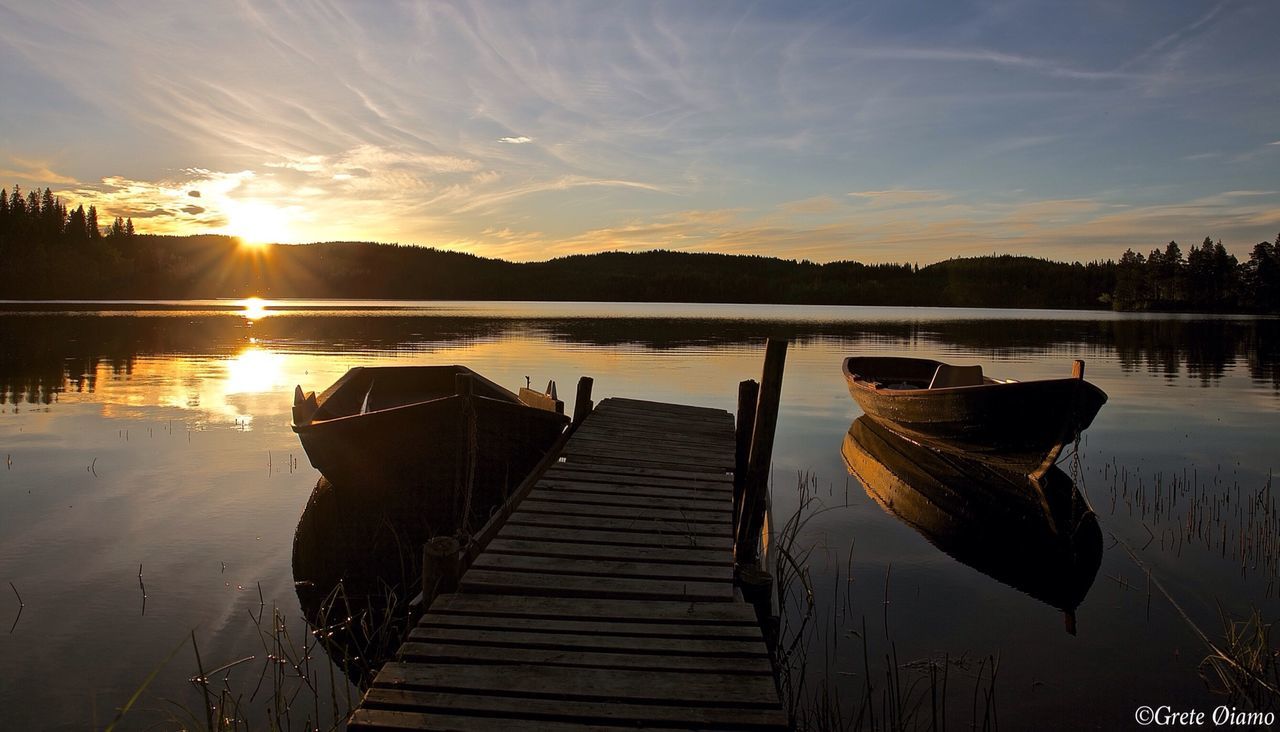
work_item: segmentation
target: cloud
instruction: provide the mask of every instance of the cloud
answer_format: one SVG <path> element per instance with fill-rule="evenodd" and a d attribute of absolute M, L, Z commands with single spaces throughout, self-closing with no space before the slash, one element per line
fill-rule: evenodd
<path fill-rule="evenodd" d="M 532 138 L 525 136 L 519 136 L 517 137 L 503 137 L 499 138 L 499 141 L 504 143 L 517 145 L 522 144 L 526 144 L 532 142 Z"/>
<path fill-rule="evenodd" d="M 952 198 L 953 194 L 941 190 L 923 189 L 887 189 L 885 190 L 869 190 L 848 192 L 848 196 L 861 199 L 873 205 L 884 206 L 901 206 L 942 201 Z"/>
<path fill-rule="evenodd" d="M 75 178 L 55 172 L 48 161 L 29 160 L 11 156 L 9 159 L 14 168 L 0 168 L 0 181 L 14 179 L 23 184 L 41 187 L 52 185 L 72 185 L 78 182 Z"/>
<path fill-rule="evenodd" d="M 814 197 L 780 204 L 779 209 L 788 213 L 815 215 L 829 214 L 839 210 L 840 205 L 833 197 L 826 195 L 820 195 Z"/>

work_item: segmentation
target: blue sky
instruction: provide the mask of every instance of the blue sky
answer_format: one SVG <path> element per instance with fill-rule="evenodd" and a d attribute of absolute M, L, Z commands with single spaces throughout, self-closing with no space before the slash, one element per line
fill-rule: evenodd
<path fill-rule="evenodd" d="M 580 252 L 657 248 L 748 253 L 817 260 L 916 261 L 997 252 L 1086 260 L 1213 236 L 1239 254 L 1280 232 L 1280 2 L 1131 2 L 590 3 L 46 2 L 0 1 L 0 185 L 49 186 L 72 203 L 94 203 L 109 215 L 130 215 L 142 232 L 223 232 L 282 241 L 353 239 L 417 243 L 523 260 Z"/>

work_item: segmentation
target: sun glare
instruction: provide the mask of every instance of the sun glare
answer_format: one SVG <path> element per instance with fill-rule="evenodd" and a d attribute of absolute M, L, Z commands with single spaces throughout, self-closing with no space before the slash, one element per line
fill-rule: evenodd
<path fill-rule="evenodd" d="M 279 387 L 283 380 L 284 355 L 266 350 L 255 346 L 250 346 L 233 358 L 226 361 L 226 374 L 223 392 L 228 395 L 234 394 L 265 393 Z"/>
<path fill-rule="evenodd" d="M 288 210 L 258 201 L 245 201 L 229 206 L 227 232 L 238 237 L 247 245 L 260 247 L 272 243 L 291 241 L 291 216 Z"/>
<path fill-rule="evenodd" d="M 242 315 L 249 320 L 258 320 L 268 316 L 271 312 L 267 307 L 267 302 L 260 298 L 256 297 L 252 297 L 242 300 L 239 304 L 244 308 Z"/>

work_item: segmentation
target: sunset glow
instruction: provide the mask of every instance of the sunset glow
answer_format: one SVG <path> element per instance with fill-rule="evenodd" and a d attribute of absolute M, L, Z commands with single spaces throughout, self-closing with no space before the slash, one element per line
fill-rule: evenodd
<path fill-rule="evenodd" d="M 0 53 L 12 73 L 0 77 L 2 98 L 25 101 L 0 112 L 0 182 L 50 188 L 72 204 L 96 205 L 103 221 L 127 215 L 142 233 L 226 233 L 250 243 L 350 240 L 418 244 L 522 261 L 599 251 L 664 249 L 745 253 L 827 261 L 922 262 L 996 252 L 1081 260 L 1213 236 L 1239 256 L 1280 230 L 1280 128 L 1280 96 L 1257 91 L 1280 86 L 1268 31 L 1280 25 L 1280 4 L 1261 2 L 1209 4 L 1179 0 L 1147 12 L 1136 7 L 1023 2 L 996 13 L 984 3 L 946 4 L 947 13 L 902 13 L 893 2 L 870 2 L 858 13 L 840 5 L 623 4 L 608 9 L 569 5 L 552 12 L 524 4 L 445 5 L 243 6 L 215 13 L 194 2 L 168 5 L 162 30 L 129 14 L 85 7 L 72 14 L 42 3 L 10 3 L 0 14 Z"/>

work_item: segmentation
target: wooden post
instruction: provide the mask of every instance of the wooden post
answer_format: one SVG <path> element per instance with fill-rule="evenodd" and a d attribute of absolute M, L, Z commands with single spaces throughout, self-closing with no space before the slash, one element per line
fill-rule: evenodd
<path fill-rule="evenodd" d="M 574 426 L 579 425 L 591 412 L 593 408 L 593 404 L 591 398 L 593 383 L 593 378 L 586 376 L 582 376 L 578 383 L 572 420 Z"/>
<path fill-rule="evenodd" d="M 777 622 L 773 610 L 773 577 L 767 570 L 752 566 L 738 566 L 735 578 L 744 600 L 752 605 L 759 625 L 763 632 L 766 644 L 771 654 L 776 649 L 777 635 Z"/>
<path fill-rule="evenodd" d="M 747 380 L 739 383 L 735 440 L 735 468 L 733 502 L 733 523 L 736 530 L 742 503 L 743 492 L 751 443 L 752 432 L 754 427 L 759 388 L 759 384 L 753 380 Z"/>
<path fill-rule="evenodd" d="M 735 560 L 741 566 L 754 566 L 759 559 L 758 548 L 760 535 L 768 502 L 768 479 L 778 415 L 786 353 L 788 342 L 784 339 L 768 339 L 744 484 L 742 505 L 735 540 Z"/>
<path fill-rule="evenodd" d="M 1083 379 L 1084 377 L 1085 364 L 1084 360 L 1077 359 L 1073 361 L 1072 378 L 1077 379 Z"/>
<path fill-rule="evenodd" d="M 455 391 L 456 395 L 467 398 L 471 397 L 473 390 L 473 382 L 472 375 L 468 373 L 457 373 L 455 376 Z"/>
<path fill-rule="evenodd" d="M 438 595 L 457 591 L 460 582 L 462 563 L 462 547 L 458 540 L 452 537 L 434 537 L 423 546 L 423 610 L 427 610 Z"/>

